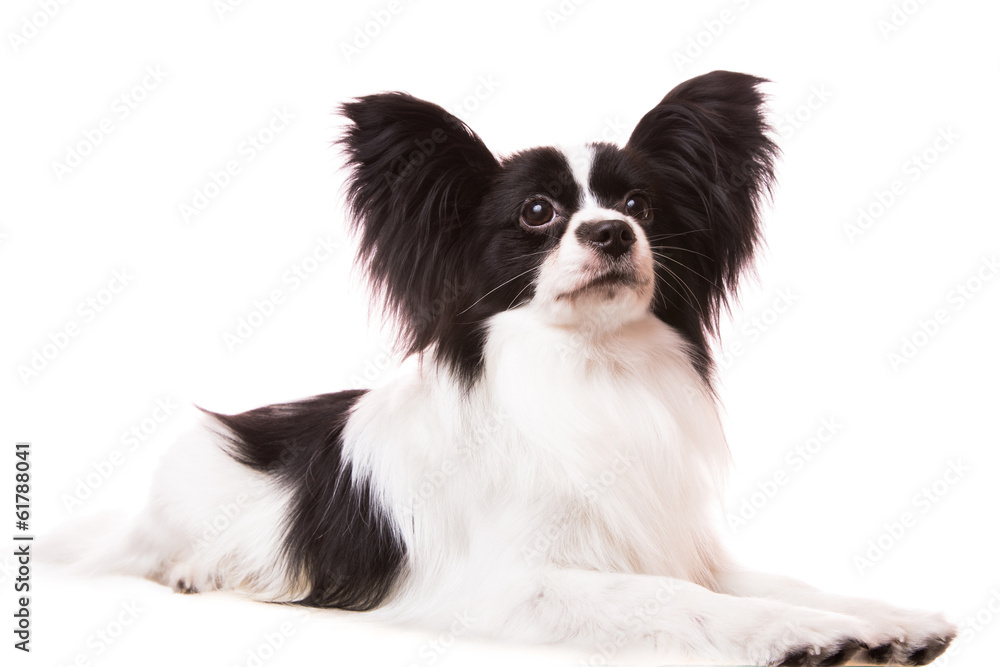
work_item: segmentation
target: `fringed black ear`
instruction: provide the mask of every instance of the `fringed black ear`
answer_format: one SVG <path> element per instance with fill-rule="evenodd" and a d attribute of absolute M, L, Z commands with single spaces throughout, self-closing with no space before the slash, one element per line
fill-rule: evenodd
<path fill-rule="evenodd" d="M 663 100 L 640 120 L 626 145 L 646 157 L 653 166 L 666 211 L 657 218 L 657 228 L 651 232 L 655 251 L 658 245 L 673 262 L 661 267 L 663 281 L 675 288 L 664 296 L 671 303 L 657 302 L 658 316 L 685 331 L 703 351 L 705 347 L 705 335 L 716 332 L 720 311 L 725 307 L 753 253 L 760 236 L 758 208 L 761 199 L 770 193 L 777 147 L 767 135 L 770 131 L 763 114 L 763 97 L 758 88 L 764 79 L 738 73 L 717 71 L 688 80 L 670 91 Z"/>
<path fill-rule="evenodd" d="M 347 186 L 347 197 L 354 229 L 360 236 L 359 258 L 376 293 L 398 325 L 402 350 L 408 354 L 421 351 L 442 339 L 463 304 L 463 283 L 468 279 L 470 253 L 464 246 L 475 211 L 499 166 L 491 152 L 466 125 L 440 107 L 399 92 L 365 96 L 341 106 L 349 123 L 340 142 L 346 153 L 351 173 Z"/>

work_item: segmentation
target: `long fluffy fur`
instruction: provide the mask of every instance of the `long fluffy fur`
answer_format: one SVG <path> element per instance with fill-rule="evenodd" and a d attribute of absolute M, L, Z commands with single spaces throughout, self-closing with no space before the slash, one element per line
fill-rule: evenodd
<path fill-rule="evenodd" d="M 141 574 L 184 592 L 231 588 L 264 600 L 377 612 L 439 625 L 470 617 L 477 633 L 535 641 L 574 641 L 607 655 L 621 648 L 645 646 L 666 656 L 772 665 L 836 665 L 850 659 L 924 665 L 945 650 L 956 629 L 941 617 L 823 593 L 792 580 L 740 570 L 724 552 L 712 526 L 729 457 L 711 384 L 712 366 L 707 343 L 760 238 L 759 205 L 771 186 L 776 148 L 768 136 L 757 77 L 716 71 L 682 83 L 641 119 L 624 148 L 602 142 L 573 151 L 536 147 L 498 160 L 469 128 L 437 106 L 400 93 L 373 95 L 344 104 L 348 203 L 360 241 L 360 261 L 385 309 L 398 323 L 401 348 L 410 356 L 397 380 L 377 389 L 329 394 L 234 415 L 205 413 L 203 425 L 178 444 L 159 473 L 148 508 L 105 550 L 77 557 L 82 569 Z"/>

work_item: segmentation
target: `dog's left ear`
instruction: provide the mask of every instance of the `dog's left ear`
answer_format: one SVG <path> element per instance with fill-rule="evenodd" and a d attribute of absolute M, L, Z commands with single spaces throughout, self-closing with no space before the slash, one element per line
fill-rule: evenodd
<path fill-rule="evenodd" d="M 468 240 L 475 213 L 499 166 L 489 149 L 463 122 L 439 106 L 399 92 L 370 95 L 342 105 L 341 112 L 350 121 L 340 141 L 351 170 L 346 192 L 355 231 L 359 233 L 359 256 L 375 291 L 396 323 L 403 353 L 415 353 L 443 340 L 464 303 L 464 291 L 473 267 Z"/>
<path fill-rule="evenodd" d="M 764 79 L 732 72 L 716 71 L 689 80 L 677 86 L 640 120 L 626 145 L 649 159 L 659 180 L 666 211 L 658 218 L 668 227 L 654 231 L 668 240 L 664 245 L 680 249 L 672 272 L 683 277 L 685 285 L 676 286 L 686 299 L 694 298 L 696 308 L 691 316 L 705 333 L 716 330 L 719 314 L 752 255 L 760 235 L 758 209 L 759 200 L 770 191 L 777 148 L 768 136 L 770 130 L 763 115 L 763 97 L 758 88 Z"/>

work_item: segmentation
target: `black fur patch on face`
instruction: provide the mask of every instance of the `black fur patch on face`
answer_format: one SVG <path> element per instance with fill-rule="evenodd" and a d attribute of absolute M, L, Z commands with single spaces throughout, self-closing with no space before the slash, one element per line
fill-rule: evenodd
<path fill-rule="evenodd" d="M 470 383 L 477 378 L 482 368 L 485 340 L 485 324 L 492 316 L 527 302 L 532 298 L 538 271 L 548 252 L 555 247 L 565 230 L 567 221 L 582 203 L 582 196 L 565 156 L 554 148 L 535 148 L 508 157 L 503 162 L 469 227 L 467 253 L 469 268 L 459 292 L 464 306 L 438 342 L 439 355 L 448 360 L 463 380 Z M 522 206 L 539 196 L 552 203 L 558 218 L 541 229 L 526 229 L 520 222 Z"/>
<path fill-rule="evenodd" d="M 626 195 L 638 191 L 652 198 L 655 194 L 656 177 L 648 160 L 634 152 L 608 143 L 592 143 L 593 157 L 590 170 L 588 187 L 601 206 L 624 213 L 624 202 Z"/>
<path fill-rule="evenodd" d="M 675 215 L 669 187 L 657 173 L 655 166 L 648 158 L 629 147 L 621 148 L 608 144 L 595 144 L 589 185 L 600 205 L 625 213 L 624 202 L 629 195 L 638 192 L 650 199 L 653 211 L 651 220 L 639 223 L 645 233 L 653 255 L 656 290 L 650 309 L 656 316 L 680 332 L 696 352 L 696 362 L 701 373 L 707 380 L 709 373 L 709 352 L 703 325 L 703 319 L 713 286 L 703 279 L 705 268 L 699 265 L 705 258 L 692 249 L 688 235 L 704 233 L 685 225 L 686 219 Z"/>
<path fill-rule="evenodd" d="M 459 120 L 437 106 L 398 92 L 366 97 L 344 105 L 343 112 L 350 122 L 342 140 L 352 170 L 347 197 L 361 239 L 360 258 L 389 313 L 396 317 L 404 353 L 421 353 L 430 347 L 466 385 L 474 382 L 482 370 L 486 322 L 494 315 L 531 299 L 535 271 L 565 228 L 565 222 L 580 205 L 581 195 L 564 154 L 552 148 L 531 149 L 497 162 L 480 139 Z M 549 200 L 562 219 L 544 229 L 527 229 L 519 223 L 525 201 L 540 196 Z"/>
<path fill-rule="evenodd" d="M 565 230 L 565 223 L 581 205 L 582 197 L 565 156 L 551 148 L 526 150 L 499 163 L 469 127 L 439 107 L 398 92 L 365 97 L 342 106 L 349 123 L 342 140 L 351 170 L 347 199 L 361 240 L 360 259 L 378 293 L 398 324 L 404 353 L 420 353 L 431 348 L 466 385 L 475 381 L 482 369 L 486 322 L 494 315 L 532 299 L 537 269 Z M 642 223 L 653 247 L 656 264 L 656 295 L 651 311 L 680 332 L 693 344 L 696 364 L 707 381 L 712 371 L 706 338 L 716 331 L 719 317 L 751 257 L 759 237 L 758 201 L 770 188 L 777 149 L 768 137 L 758 85 L 762 79 L 730 72 L 713 72 L 680 84 L 640 120 L 624 148 L 598 143 L 588 185 L 603 206 L 624 212 L 624 196 L 637 189 L 652 202 L 653 218 Z M 543 196 L 559 213 L 554 223 L 531 229 L 519 223 L 521 207 L 534 196 Z"/>
<path fill-rule="evenodd" d="M 311 592 L 299 604 L 362 611 L 376 608 L 392 590 L 403 570 L 406 548 L 385 511 L 376 501 L 368 479 L 355 477 L 351 465 L 342 458 L 343 430 L 351 409 L 365 391 L 347 391 L 317 396 L 296 402 L 269 406 L 234 415 L 209 414 L 226 428 L 230 456 L 254 470 L 274 476 L 280 485 L 292 493 L 285 527 L 284 550 L 292 572 L 304 575 L 311 585 Z"/>

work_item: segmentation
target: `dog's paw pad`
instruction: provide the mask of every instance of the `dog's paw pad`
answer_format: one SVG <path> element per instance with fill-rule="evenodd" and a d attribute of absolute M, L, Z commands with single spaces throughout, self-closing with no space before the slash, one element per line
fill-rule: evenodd
<path fill-rule="evenodd" d="M 197 588 L 182 578 L 174 583 L 173 588 L 175 592 L 183 594 L 195 594 L 199 592 Z"/>
<path fill-rule="evenodd" d="M 868 648 L 862 643 L 855 640 L 848 640 L 838 646 L 832 647 L 826 651 L 815 657 L 814 664 L 818 667 L 835 667 L 843 665 L 860 651 Z"/>
<path fill-rule="evenodd" d="M 933 639 L 923 646 L 911 650 L 902 664 L 917 666 L 928 665 L 936 659 L 946 651 L 952 641 L 952 637 L 941 637 Z"/>
<path fill-rule="evenodd" d="M 865 661 L 871 663 L 880 665 L 888 663 L 892 657 L 893 653 L 893 643 L 885 643 L 869 649 L 865 654 Z"/>
<path fill-rule="evenodd" d="M 776 663 L 776 667 L 802 667 L 809 664 L 809 652 L 804 648 L 790 652 L 780 662 Z"/>
<path fill-rule="evenodd" d="M 777 667 L 837 667 L 844 664 L 860 651 L 867 647 L 857 640 L 848 639 L 817 651 L 805 647 L 797 648 L 789 652 L 780 662 L 776 663 Z"/>

